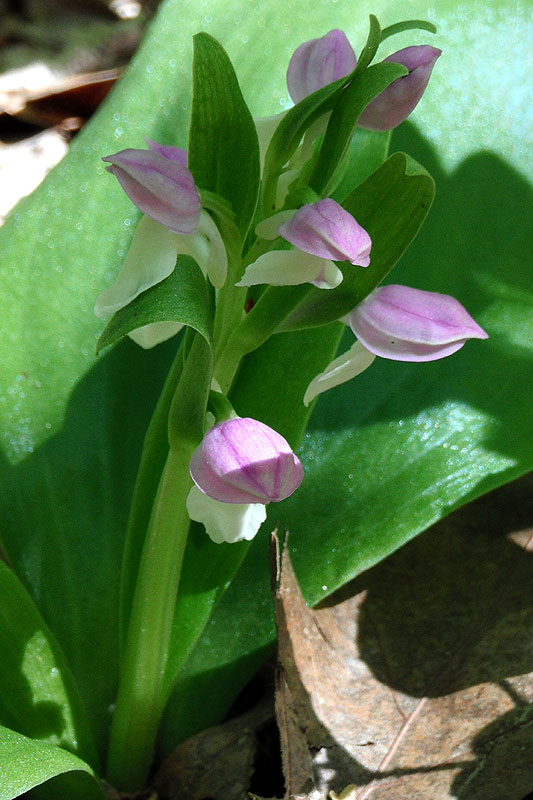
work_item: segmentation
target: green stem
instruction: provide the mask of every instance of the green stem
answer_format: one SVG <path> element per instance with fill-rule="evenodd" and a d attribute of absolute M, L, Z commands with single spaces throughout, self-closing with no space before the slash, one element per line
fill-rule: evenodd
<path fill-rule="evenodd" d="M 185 502 L 192 482 L 189 475 L 189 463 L 193 447 L 184 445 L 181 449 L 170 451 L 161 477 L 150 520 L 137 580 L 121 673 L 115 713 L 112 726 L 108 768 L 108 779 L 111 784 L 125 791 L 137 790 L 144 785 L 152 761 L 154 744 L 162 710 L 162 684 L 167 660 L 173 617 L 189 523 Z"/>
<path fill-rule="evenodd" d="M 276 332 L 284 318 L 295 308 L 297 304 L 309 290 L 309 285 L 303 285 L 280 287 L 270 287 L 265 290 L 251 311 L 231 333 L 217 359 L 215 366 L 215 376 L 224 392 L 227 392 L 242 358 L 259 347 Z"/>
<path fill-rule="evenodd" d="M 233 285 L 236 279 L 241 277 L 248 265 L 252 263 L 261 255 L 267 252 L 272 248 L 273 242 L 262 239 L 256 239 L 239 266 L 239 270 L 228 283 L 219 294 L 215 319 L 215 362 L 214 377 L 219 383 L 223 392 L 227 392 L 237 370 L 241 358 L 249 351 L 245 349 L 241 351 L 237 348 L 231 347 L 228 352 L 228 341 L 235 338 L 234 333 L 246 321 L 247 317 L 244 312 L 245 301 L 248 290 L 244 287 L 237 287 Z"/>
<path fill-rule="evenodd" d="M 119 622 L 120 650 L 122 655 L 125 644 L 132 601 L 143 544 L 151 512 L 152 500 L 156 495 L 159 477 L 162 471 L 168 451 L 168 418 L 171 405 L 183 369 L 184 349 L 181 342 L 145 436 L 139 470 L 136 481 L 128 524 L 122 569 Z"/>
<path fill-rule="evenodd" d="M 232 285 L 226 285 L 219 293 L 215 316 L 214 327 L 214 337 L 217 352 L 221 349 L 226 342 L 232 330 L 239 324 L 243 317 L 247 291 L 246 287 L 239 287 Z"/>

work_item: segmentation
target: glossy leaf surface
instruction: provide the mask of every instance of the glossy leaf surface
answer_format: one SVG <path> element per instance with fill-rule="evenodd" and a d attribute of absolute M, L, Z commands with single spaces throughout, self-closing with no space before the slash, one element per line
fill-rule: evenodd
<path fill-rule="evenodd" d="M 27 592 L 10 569 L 0 561 L 0 651 L 3 655 L 0 661 L 0 681 L 2 688 L 0 699 L 0 717 L 1 723 L 30 737 L 71 750 L 97 766 L 98 762 L 94 745 L 90 736 L 87 720 L 63 654 Z"/>
<path fill-rule="evenodd" d="M 102 789 L 87 764 L 69 752 L 58 747 L 30 739 L 4 727 L 0 727 L 0 774 L 2 778 L 0 786 L 0 800 L 12 800 L 39 786 L 37 792 L 30 795 L 36 798 L 49 798 L 55 800 L 103 800 L 104 796 Z"/>

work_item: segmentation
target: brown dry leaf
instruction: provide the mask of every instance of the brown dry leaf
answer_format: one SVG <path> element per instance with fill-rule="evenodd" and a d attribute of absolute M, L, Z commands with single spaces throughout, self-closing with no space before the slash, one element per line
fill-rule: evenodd
<path fill-rule="evenodd" d="M 16 116 L 24 121 L 44 128 L 58 125 L 65 126 L 65 121 L 69 121 L 68 130 L 78 130 L 90 116 L 106 96 L 122 72 L 122 69 L 117 68 L 71 76 L 61 79 L 57 78 L 36 89 L 21 87 L 10 89 L 3 88 L 0 94 L 0 112 Z"/>
<path fill-rule="evenodd" d="M 311 797 L 310 781 L 324 800 L 330 791 L 355 800 L 521 800 L 533 787 L 533 567 L 532 560 L 533 476 L 528 476 L 457 511 L 314 610 L 306 607 L 285 552 L 277 602 L 277 616 L 282 674 L 277 703 L 288 797 Z"/>
<path fill-rule="evenodd" d="M 114 788 L 104 780 L 102 784 L 105 800 L 160 800 L 155 792 L 150 789 L 150 788 L 133 793 L 124 793 Z"/>
<path fill-rule="evenodd" d="M 220 725 L 212 727 L 197 734 L 176 748 L 163 763 L 154 780 L 154 787 L 160 800 L 244 800 L 247 796 L 256 748 L 255 731 L 272 718 L 273 712 L 270 702 L 257 706 L 247 713 Z"/>

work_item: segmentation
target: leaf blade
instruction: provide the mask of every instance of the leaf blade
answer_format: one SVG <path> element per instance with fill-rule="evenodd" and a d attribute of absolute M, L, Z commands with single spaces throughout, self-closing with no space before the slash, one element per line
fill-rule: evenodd
<path fill-rule="evenodd" d="M 104 794 L 90 767 L 73 754 L 54 746 L 34 741 L 5 727 L 0 727 L 0 741 L 1 745 L 0 766 L 2 781 L 0 788 L 0 800 L 11 800 L 38 786 L 45 785 L 42 789 L 42 797 L 48 797 L 53 800 L 103 800 Z M 47 789 L 45 782 L 63 776 L 68 779 L 62 784 L 56 781 Z"/>
<path fill-rule="evenodd" d="M 143 292 L 130 303 L 115 314 L 99 338 L 97 346 L 97 353 L 137 328 L 148 324 L 160 322 L 176 322 L 192 327 L 202 335 L 208 344 L 212 347 L 212 336 L 213 314 L 206 281 L 197 263 L 192 257 L 179 255 L 175 269 L 167 278 L 149 289 Z"/>
<path fill-rule="evenodd" d="M 259 190 L 259 146 L 254 122 L 242 95 L 234 69 L 224 49 L 214 38 L 204 32 L 194 36 L 195 47 L 193 69 L 193 99 L 189 151 L 189 166 L 199 187 L 219 194 L 231 203 L 240 232 L 245 236 L 254 214 Z"/>

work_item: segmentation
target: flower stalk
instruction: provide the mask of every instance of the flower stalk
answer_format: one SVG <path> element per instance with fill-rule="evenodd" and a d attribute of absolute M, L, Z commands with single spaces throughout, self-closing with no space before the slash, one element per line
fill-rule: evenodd
<path fill-rule="evenodd" d="M 111 733 L 107 777 L 110 783 L 125 791 L 133 791 L 144 785 L 150 768 L 157 731 L 166 698 L 162 690 L 183 558 L 190 522 L 185 503 L 192 481 L 189 475 L 189 462 L 193 449 L 190 445 L 178 450 L 170 450 L 160 481 L 149 524 L 138 574 L 124 653 L 122 659 L 120 681 Z"/>
<path fill-rule="evenodd" d="M 121 661 L 120 679 L 111 733 L 108 766 L 108 781 L 125 791 L 133 790 L 144 784 L 151 764 L 157 731 L 167 697 L 164 680 L 183 559 L 190 523 L 186 502 L 192 483 L 189 471 L 190 459 L 203 434 L 207 400 L 212 371 L 211 352 L 203 337 L 196 333 L 189 350 L 170 406 L 164 404 L 168 414 L 168 436 L 169 450 L 156 493 L 143 547 Z"/>

